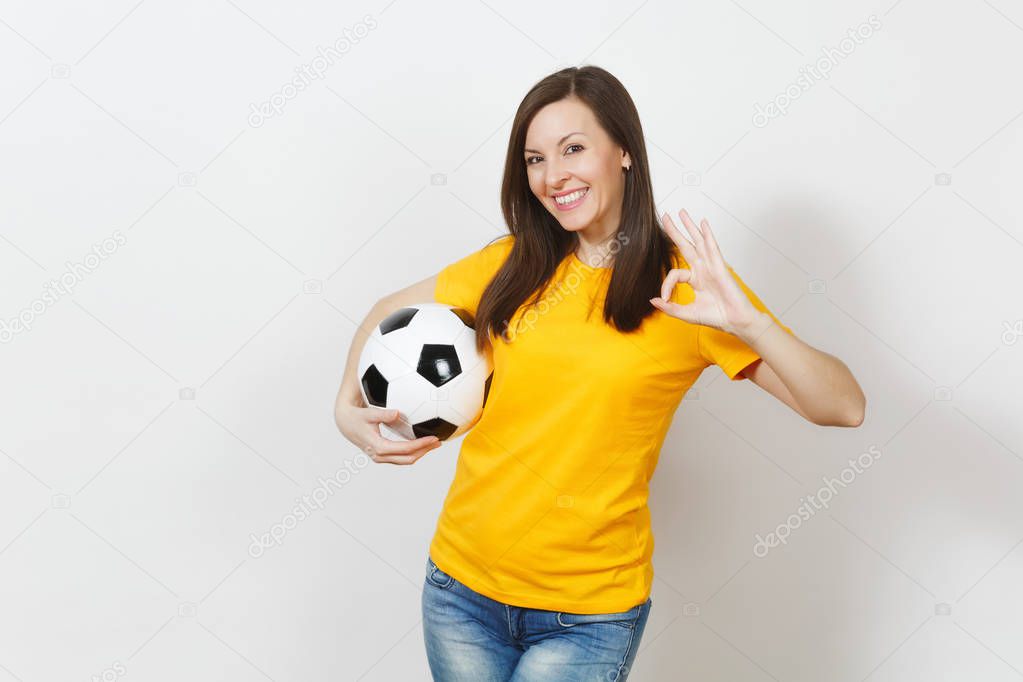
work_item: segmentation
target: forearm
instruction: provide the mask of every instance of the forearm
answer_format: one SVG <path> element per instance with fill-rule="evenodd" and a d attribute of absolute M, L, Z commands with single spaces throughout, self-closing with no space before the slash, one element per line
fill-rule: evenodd
<path fill-rule="evenodd" d="M 751 325 L 734 333 L 761 356 L 784 384 L 805 414 L 817 424 L 858 424 L 862 421 L 865 408 L 865 397 L 859 385 L 846 365 L 836 357 L 812 347 L 783 329 L 767 314 L 761 312 Z"/>
<path fill-rule="evenodd" d="M 335 416 L 342 407 L 348 406 L 365 407 L 366 404 L 362 397 L 358 375 L 358 362 L 368 337 L 381 321 L 398 306 L 390 303 L 388 298 L 384 298 L 374 305 L 356 330 L 349 349 L 342 381 L 335 403 Z"/>

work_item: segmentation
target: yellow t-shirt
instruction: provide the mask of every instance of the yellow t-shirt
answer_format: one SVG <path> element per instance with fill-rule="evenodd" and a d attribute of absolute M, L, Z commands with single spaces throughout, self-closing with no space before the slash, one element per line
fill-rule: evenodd
<path fill-rule="evenodd" d="M 678 403 L 706 366 L 717 364 L 733 381 L 745 378 L 738 372 L 760 357 L 737 337 L 709 327 L 691 324 L 657 311 L 635 332 L 625 335 L 601 319 L 610 269 L 591 267 L 573 254 L 563 259 L 539 307 L 519 309 L 511 321 L 512 341 L 492 340 L 494 373 L 488 401 L 479 420 L 463 439 L 453 481 L 446 497 L 429 550 L 435 564 L 474 591 L 512 606 L 580 613 L 625 612 L 649 597 L 653 576 L 653 541 L 648 504 L 648 484 Z M 434 300 L 475 312 L 482 292 L 510 252 L 515 236 L 508 235 L 445 267 L 438 275 Z M 790 333 L 739 278 L 735 278 L 752 303 Z M 691 287 L 677 286 L 671 300 L 685 304 L 694 299 Z M 686 267 L 676 248 L 676 267 Z"/>

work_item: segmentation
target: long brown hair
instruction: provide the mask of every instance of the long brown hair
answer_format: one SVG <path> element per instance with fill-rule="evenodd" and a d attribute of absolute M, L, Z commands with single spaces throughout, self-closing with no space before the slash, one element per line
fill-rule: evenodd
<path fill-rule="evenodd" d="M 675 245 L 661 230 L 653 198 L 647 153 L 639 116 L 633 100 L 617 78 L 600 67 L 591 65 L 565 68 L 542 79 L 531 88 L 518 107 L 509 138 L 501 194 L 501 205 L 505 221 L 515 239 L 510 254 L 481 295 L 476 316 L 476 346 L 481 350 L 487 346 L 491 333 L 506 339 L 506 328 L 518 308 L 534 293 L 533 304 L 541 298 L 559 263 L 577 247 L 578 236 L 565 230 L 530 191 L 523 151 L 528 126 L 538 111 L 547 105 L 574 96 L 589 107 L 608 136 L 630 156 L 631 167 L 626 174 L 620 227 L 617 236 L 626 246 L 616 251 L 603 310 L 603 320 L 623 332 L 635 331 L 647 316 L 657 311 L 648 300 L 659 295 L 660 286 L 672 264 Z"/>

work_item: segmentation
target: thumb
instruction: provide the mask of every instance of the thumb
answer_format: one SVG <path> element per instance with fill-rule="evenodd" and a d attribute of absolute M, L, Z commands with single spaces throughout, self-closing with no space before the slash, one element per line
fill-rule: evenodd
<path fill-rule="evenodd" d="M 371 421 L 376 422 L 390 422 L 399 416 L 398 410 L 394 409 L 378 409 L 375 410 L 371 416 Z"/>

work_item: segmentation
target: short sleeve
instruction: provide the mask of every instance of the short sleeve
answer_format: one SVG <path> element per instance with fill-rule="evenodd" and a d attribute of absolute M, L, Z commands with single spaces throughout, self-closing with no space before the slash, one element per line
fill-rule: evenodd
<path fill-rule="evenodd" d="M 698 325 L 697 342 L 700 355 L 710 364 L 717 364 L 731 380 L 741 380 L 747 378 L 739 372 L 761 357 L 761 356 L 736 336 L 705 325 Z M 766 313 L 787 333 L 793 334 L 792 330 L 781 322 L 731 268 L 727 266 L 734 278 L 756 309 Z"/>
<path fill-rule="evenodd" d="M 486 287 L 505 261 L 514 243 L 514 235 L 506 235 L 480 249 L 446 266 L 438 273 L 434 296 L 436 302 L 465 309 L 475 316 L 478 304 Z"/>

